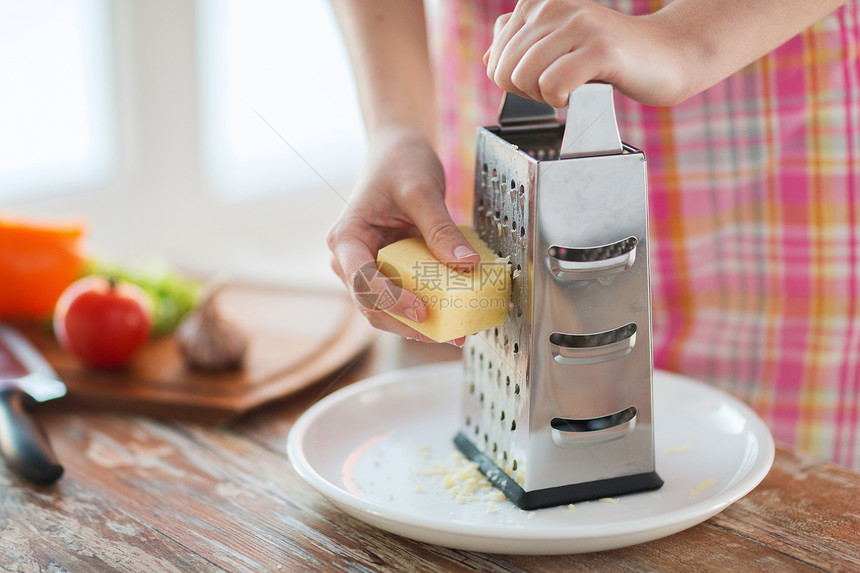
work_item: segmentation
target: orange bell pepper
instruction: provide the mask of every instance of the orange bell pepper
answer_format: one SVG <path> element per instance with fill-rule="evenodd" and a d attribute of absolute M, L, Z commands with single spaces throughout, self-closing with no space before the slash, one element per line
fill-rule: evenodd
<path fill-rule="evenodd" d="M 67 286 L 83 275 L 86 261 L 83 244 L 86 229 L 83 221 L 54 221 L 15 217 L 0 212 L 0 318 L 23 319 L 41 319 L 49 317 L 59 296 Z"/>

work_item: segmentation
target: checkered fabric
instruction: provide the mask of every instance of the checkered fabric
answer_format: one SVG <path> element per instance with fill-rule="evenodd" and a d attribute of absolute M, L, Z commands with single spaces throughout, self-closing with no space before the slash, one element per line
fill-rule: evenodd
<path fill-rule="evenodd" d="M 765 419 L 777 440 L 860 471 L 860 0 L 852 0 L 778 49 L 706 91 L 672 108 L 647 108 L 618 94 L 616 104 L 622 138 L 645 151 L 648 158 L 654 349 L 655 366 L 708 381 L 744 399 Z M 481 57 L 490 42 L 494 17 L 511 10 L 515 2 L 498 0 L 440 0 L 441 15 L 435 39 L 442 120 L 442 154 L 447 173 L 449 207 L 457 220 L 468 220 L 471 206 L 475 126 L 496 123 L 501 92 L 487 80 Z M 661 8 L 660 0 L 606 0 L 602 3 L 626 13 L 643 14 Z"/>

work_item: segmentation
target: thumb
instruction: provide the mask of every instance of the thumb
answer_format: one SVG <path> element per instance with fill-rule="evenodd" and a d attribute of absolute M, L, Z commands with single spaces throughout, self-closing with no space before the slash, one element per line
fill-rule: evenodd
<path fill-rule="evenodd" d="M 509 13 L 505 13 L 499 16 L 494 23 L 493 34 L 494 38 L 498 35 L 501 30 L 507 25 L 511 18 L 514 13 L 510 12 Z"/>
<path fill-rule="evenodd" d="M 484 54 L 482 59 L 485 66 L 489 64 L 490 55 L 493 48 L 493 43 L 500 32 L 508 22 L 513 14 L 511 13 L 505 13 L 498 17 L 494 23 L 493 32 L 493 41 Z"/>
<path fill-rule="evenodd" d="M 409 205 L 407 214 L 420 231 L 435 258 L 456 270 L 471 271 L 480 261 L 480 256 L 452 220 L 442 199 L 439 195 L 429 194 L 424 196 L 426 200 L 418 202 L 413 202 Z"/>

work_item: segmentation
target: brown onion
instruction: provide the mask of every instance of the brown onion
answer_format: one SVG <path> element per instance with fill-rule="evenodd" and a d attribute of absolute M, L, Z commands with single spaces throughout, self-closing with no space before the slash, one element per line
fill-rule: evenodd
<path fill-rule="evenodd" d="M 187 365 L 191 368 L 212 371 L 227 370 L 242 367 L 248 344 L 246 334 L 234 323 L 221 316 L 216 305 L 216 295 L 220 288 L 216 287 L 209 292 L 195 310 L 185 318 L 176 331 L 175 336 L 180 351 Z"/>

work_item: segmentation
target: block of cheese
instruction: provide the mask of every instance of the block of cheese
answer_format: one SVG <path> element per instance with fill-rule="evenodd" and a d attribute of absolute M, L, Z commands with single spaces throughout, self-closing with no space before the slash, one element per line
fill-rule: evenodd
<path fill-rule="evenodd" d="M 498 326 L 504 322 L 509 308 L 511 292 L 510 260 L 496 256 L 469 225 L 459 228 L 481 257 L 480 263 L 469 273 L 458 271 L 435 259 L 422 237 L 413 237 L 396 242 L 380 250 L 377 259 L 377 268 L 397 285 L 414 293 L 424 302 L 428 312 L 426 322 L 417 323 L 391 313 L 395 318 L 439 343 Z"/>

